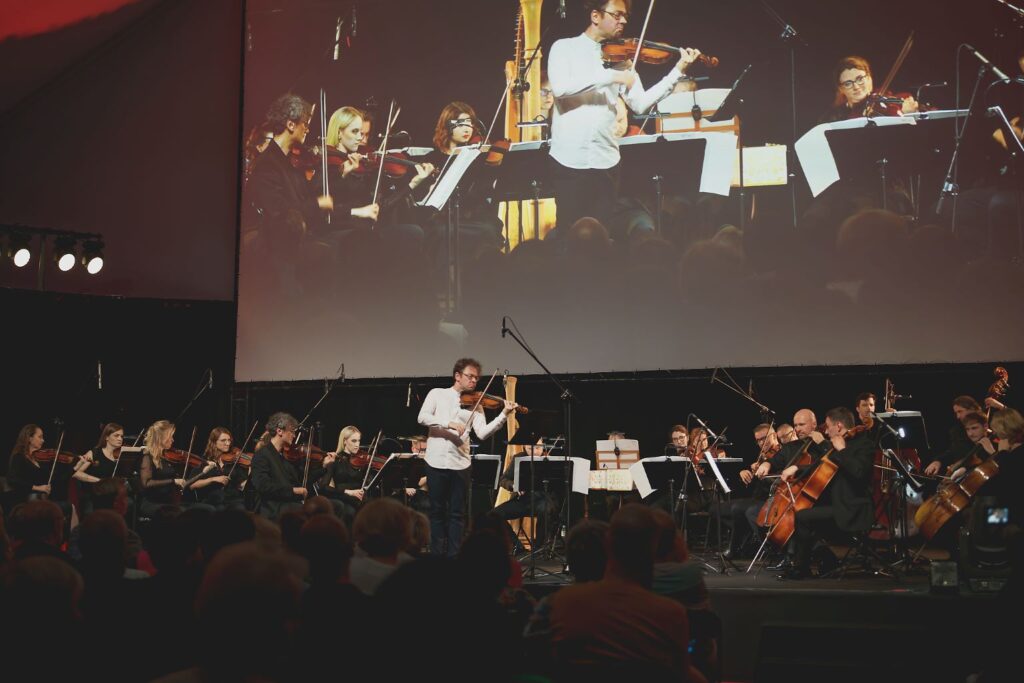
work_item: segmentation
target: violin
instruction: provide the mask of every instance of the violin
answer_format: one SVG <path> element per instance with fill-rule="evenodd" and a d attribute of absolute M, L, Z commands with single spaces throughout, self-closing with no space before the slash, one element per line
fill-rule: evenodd
<path fill-rule="evenodd" d="M 306 459 L 307 455 L 308 444 L 301 445 L 291 444 L 284 444 L 283 453 L 284 458 L 290 462 L 295 463 L 302 462 Z M 326 454 L 322 449 L 314 445 L 309 452 L 310 460 L 321 462 Z"/>
<path fill-rule="evenodd" d="M 229 452 L 220 454 L 220 459 L 222 464 L 233 464 L 237 461 L 238 464 L 245 468 L 250 468 L 254 454 L 252 453 L 243 453 L 241 448 L 237 447 L 233 447 Z"/>
<path fill-rule="evenodd" d="M 480 149 L 485 154 L 483 163 L 487 166 L 494 167 L 500 166 L 504 159 L 504 155 L 509 151 L 511 144 L 511 140 L 507 138 L 500 139 L 488 144 L 482 144 L 484 138 L 479 134 L 475 134 L 470 138 L 469 145 L 480 145 Z"/>
<path fill-rule="evenodd" d="M 207 461 L 200 456 L 190 452 L 176 449 L 168 449 L 163 452 L 162 458 L 169 462 L 178 465 L 183 465 L 187 462 L 187 467 L 201 467 L 206 465 Z"/>
<path fill-rule="evenodd" d="M 644 40 L 642 49 L 637 53 L 639 39 L 635 38 L 626 39 L 612 38 L 601 41 L 602 53 L 605 68 L 611 68 L 622 65 L 629 60 L 634 60 L 644 63 L 658 65 L 679 59 L 681 54 L 679 48 L 666 44 Z M 719 58 L 712 56 L 700 54 L 695 61 L 709 68 L 716 68 L 719 64 Z"/>
<path fill-rule="evenodd" d="M 58 464 L 73 464 L 80 458 L 77 455 L 64 451 L 58 453 L 56 449 L 40 449 L 32 452 L 30 456 L 39 463 L 51 463 L 56 456 Z"/>
<path fill-rule="evenodd" d="M 370 465 L 373 469 L 377 470 L 381 469 L 388 460 L 388 456 L 372 454 L 361 448 L 357 453 L 349 455 L 350 464 L 357 469 L 362 469 Z"/>
<path fill-rule="evenodd" d="M 479 403 L 482 408 L 496 410 L 503 409 L 505 399 L 498 396 L 483 393 L 479 391 L 461 393 L 460 402 L 463 407 L 471 408 Z M 516 407 L 515 412 L 518 414 L 529 414 L 528 408 L 520 405 Z"/>
<path fill-rule="evenodd" d="M 413 171 L 418 163 L 402 152 L 391 152 L 383 156 L 384 167 L 383 172 L 388 178 L 395 179 L 404 177 L 409 173 L 411 168 Z M 376 176 L 380 169 L 382 154 L 378 151 L 372 151 L 367 154 L 352 172 L 359 177 Z"/>
<path fill-rule="evenodd" d="M 893 93 L 889 91 L 871 93 L 861 102 L 849 109 L 848 119 L 870 116 L 899 116 L 903 115 L 904 100 L 912 97 L 912 93 L 906 92 Z M 918 111 L 924 111 L 923 107 Z"/>

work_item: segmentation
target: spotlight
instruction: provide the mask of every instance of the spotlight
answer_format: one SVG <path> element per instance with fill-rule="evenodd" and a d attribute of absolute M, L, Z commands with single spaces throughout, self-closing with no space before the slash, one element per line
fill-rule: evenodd
<path fill-rule="evenodd" d="M 105 245 L 100 239 L 89 239 L 83 245 L 81 262 L 89 274 L 94 275 L 100 272 L 104 266 L 103 249 Z"/>
<path fill-rule="evenodd" d="M 15 232 L 10 234 L 8 240 L 8 245 L 6 251 L 6 255 L 12 258 L 15 265 L 20 268 L 28 264 L 31 259 L 31 252 L 29 248 L 31 237 L 24 233 L 19 233 Z"/>
<path fill-rule="evenodd" d="M 54 249 L 54 257 L 61 271 L 66 272 L 70 270 L 74 267 L 76 260 L 74 249 L 76 241 L 74 237 L 66 236 L 56 237 Z"/>

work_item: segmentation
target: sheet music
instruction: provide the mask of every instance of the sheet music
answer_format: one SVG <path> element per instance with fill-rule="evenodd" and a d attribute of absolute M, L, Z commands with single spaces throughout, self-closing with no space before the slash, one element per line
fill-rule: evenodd
<path fill-rule="evenodd" d="M 633 490 L 635 483 L 630 469 L 611 469 L 589 470 L 588 475 L 589 488 L 592 490 L 603 490 L 619 492 L 627 492 Z"/>
<path fill-rule="evenodd" d="M 647 462 L 685 462 L 687 459 L 681 456 L 656 456 L 642 459 L 629 468 L 634 483 L 642 498 L 645 498 L 657 490 L 650 485 L 644 465 Z"/>
<path fill-rule="evenodd" d="M 639 442 L 635 439 L 618 439 L 614 440 L 597 440 L 595 451 L 595 462 L 597 469 L 620 469 L 631 464 L 639 459 Z"/>
<path fill-rule="evenodd" d="M 462 148 L 449 165 L 447 169 L 442 175 L 426 198 L 421 202 L 421 206 L 428 206 L 440 210 L 447 202 L 458 185 L 469 166 L 480 156 L 481 152 L 479 147 Z"/>
<path fill-rule="evenodd" d="M 721 473 L 716 462 L 716 458 L 712 457 L 710 452 L 705 451 L 705 461 L 709 464 L 717 479 L 724 493 L 731 493 L 731 490 Z"/>
<path fill-rule="evenodd" d="M 619 139 L 620 148 L 633 145 L 654 143 L 659 137 L 670 142 L 701 139 L 706 141 L 700 181 L 700 191 L 725 196 L 729 196 L 738 136 L 731 132 L 690 132 L 688 133 L 667 133 L 659 135 L 640 135 Z"/>
<path fill-rule="evenodd" d="M 586 495 L 589 491 L 590 485 L 589 475 L 590 471 L 590 464 L 588 460 L 580 457 L 570 457 L 571 462 L 572 492 Z M 514 464 L 513 487 L 514 491 L 520 491 L 520 462 L 531 460 L 528 456 L 516 457 Z M 544 461 L 565 462 L 567 456 L 539 456 L 534 458 L 537 461 Z"/>

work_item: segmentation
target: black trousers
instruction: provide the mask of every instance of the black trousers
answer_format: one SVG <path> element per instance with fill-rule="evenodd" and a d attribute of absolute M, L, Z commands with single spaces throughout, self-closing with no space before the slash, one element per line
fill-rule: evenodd
<path fill-rule="evenodd" d="M 795 547 L 795 563 L 798 568 L 806 570 L 810 564 L 811 552 L 816 538 L 833 535 L 838 531 L 835 521 L 834 508 L 830 505 L 819 505 L 808 509 L 800 510 L 795 513 L 795 524 L 793 540 Z"/>
<path fill-rule="evenodd" d="M 548 236 L 555 234 L 560 239 L 565 239 L 573 225 L 581 218 L 587 216 L 595 218 L 607 227 L 612 219 L 618 192 L 619 178 L 619 165 L 606 169 L 575 169 L 564 166 L 553 159 L 549 159 L 552 187 L 557 204 L 556 227 Z"/>
<path fill-rule="evenodd" d="M 431 553 L 436 556 L 455 557 L 461 544 L 465 525 L 467 494 L 470 481 L 470 469 L 455 470 L 434 468 L 428 464 L 425 466 L 430 503 Z"/>
<path fill-rule="evenodd" d="M 554 531 L 555 517 L 558 510 L 558 504 L 553 495 L 546 495 L 540 491 L 532 493 L 532 505 L 537 517 L 537 527 L 533 532 L 539 545 L 548 540 L 544 533 L 550 534 Z M 531 495 L 523 495 L 511 499 L 494 508 L 493 513 L 507 522 L 531 516 Z M 508 526 L 509 533 L 513 539 L 514 545 L 518 544 L 518 539 L 512 529 Z"/>
<path fill-rule="evenodd" d="M 729 549 L 734 553 L 739 551 L 750 537 L 757 533 L 756 519 L 758 513 L 763 505 L 764 501 L 747 498 L 724 501 L 718 505 L 717 512 L 726 526 L 730 527 L 732 533 L 730 538 Z"/>

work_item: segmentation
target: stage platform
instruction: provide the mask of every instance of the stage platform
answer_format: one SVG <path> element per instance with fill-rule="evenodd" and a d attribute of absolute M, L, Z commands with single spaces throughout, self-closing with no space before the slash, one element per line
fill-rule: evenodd
<path fill-rule="evenodd" d="M 841 578 L 814 578 L 797 581 L 779 581 L 773 571 L 755 568 L 750 574 L 730 568 L 726 574 L 709 571 L 705 578 L 710 594 L 712 608 L 720 617 L 724 628 L 722 641 L 723 681 L 898 681 L 961 682 L 984 664 L 986 635 L 996 626 L 996 594 L 970 592 L 963 586 L 957 594 L 931 593 L 927 567 L 916 567 L 893 578 L 852 572 Z M 527 579 L 527 587 L 536 595 L 546 595 L 568 580 L 562 575 Z M 558 571 L 558 563 L 540 562 L 537 569 Z M 704 556 L 710 565 L 719 567 L 714 555 Z"/>

